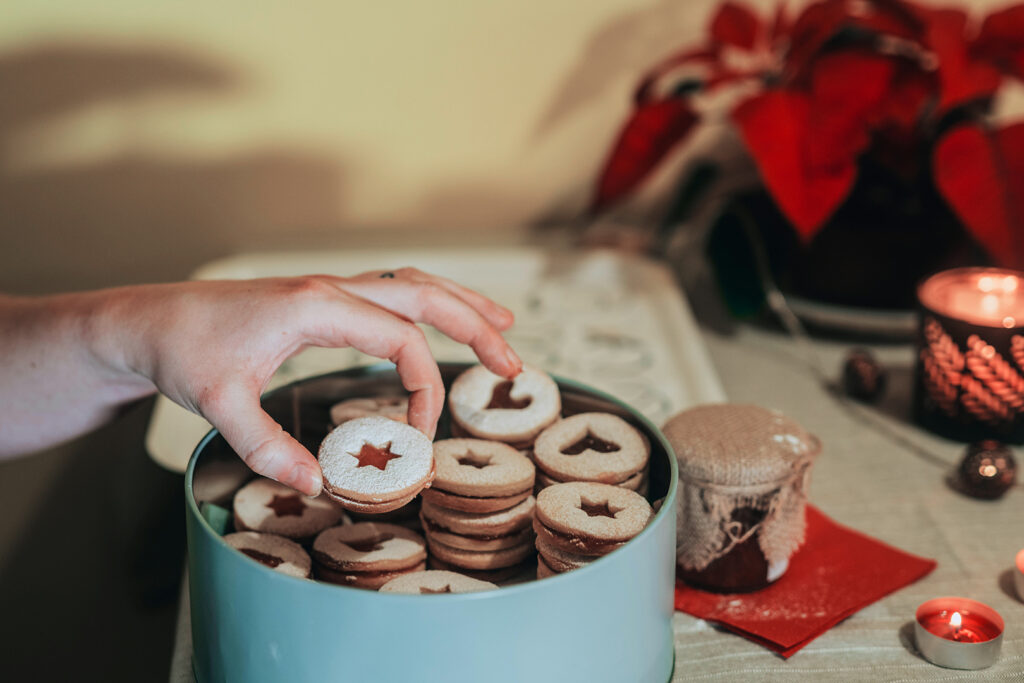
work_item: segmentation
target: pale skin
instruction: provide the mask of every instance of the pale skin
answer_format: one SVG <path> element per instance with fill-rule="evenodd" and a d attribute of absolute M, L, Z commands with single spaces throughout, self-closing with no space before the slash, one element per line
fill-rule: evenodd
<path fill-rule="evenodd" d="M 307 347 L 350 347 L 394 362 L 409 397 L 409 424 L 433 438 L 445 396 L 438 367 L 416 322 L 428 323 L 454 340 L 469 345 L 488 369 L 510 379 L 522 370 L 521 362 L 500 334 L 514 322 L 511 312 L 481 295 L 454 282 L 407 267 L 387 274 L 377 271 L 346 278 L 322 275 L 290 278 L 146 285 L 37 298 L 0 297 L 0 458 L 40 450 L 87 432 L 111 419 L 122 405 L 159 391 L 178 404 L 210 421 L 252 470 L 311 496 L 321 492 L 322 476 L 316 459 L 260 408 L 260 395 L 283 360 Z"/>

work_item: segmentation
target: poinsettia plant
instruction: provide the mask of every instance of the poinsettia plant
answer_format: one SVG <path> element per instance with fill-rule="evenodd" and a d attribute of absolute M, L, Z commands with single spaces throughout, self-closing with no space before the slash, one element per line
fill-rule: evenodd
<path fill-rule="evenodd" d="M 764 187 L 802 240 L 810 241 L 848 197 L 856 181 L 861 157 L 869 153 L 899 173 L 921 172 L 912 166 L 923 158 L 936 188 L 975 240 L 1001 265 L 1024 267 L 1024 123 L 998 124 L 991 117 L 996 94 L 1008 79 L 1024 80 L 1024 5 L 1016 5 L 976 19 L 961 9 L 927 7 L 903 0 L 817 0 L 793 15 L 783 5 L 770 17 L 741 4 L 727 1 L 713 16 L 707 41 L 669 56 L 645 75 L 635 93 L 635 105 L 612 149 L 597 184 L 591 208 L 600 212 L 631 193 L 701 123 L 700 97 L 725 88 L 740 88 L 729 113 L 758 169 Z"/>

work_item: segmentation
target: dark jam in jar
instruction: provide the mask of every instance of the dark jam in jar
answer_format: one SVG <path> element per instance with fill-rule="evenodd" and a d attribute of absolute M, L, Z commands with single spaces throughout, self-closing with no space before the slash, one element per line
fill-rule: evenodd
<path fill-rule="evenodd" d="M 771 583 L 769 579 L 769 564 L 759 546 L 759 530 L 743 541 L 735 545 L 729 552 L 713 561 L 701 570 L 686 569 L 678 566 L 678 576 L 689 585 L 704 590 L 727 593 L 751 592 L 765 587 Z M 755 525 L 763 521 L 766 511 L 745 507 L 734 510 L 731 519 L 742 525 L 739 535 L 745 534 Z"/>

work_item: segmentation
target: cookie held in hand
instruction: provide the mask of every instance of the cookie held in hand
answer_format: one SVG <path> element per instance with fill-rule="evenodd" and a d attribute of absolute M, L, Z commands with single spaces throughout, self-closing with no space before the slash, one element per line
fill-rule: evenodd
<path fill-rule="evenodd" d="M 414 428 L 396 421 L 378 416 L 351 420 L 331 431 L 321 444 L 318 456 L 323 475 L 325 493 L 342 506 L 353 511 L 368 513 L 380 513 L 394 510 L 407 504 L 422 490 L 431 484 L 434 474 L 433 445 L 426 436 Z"/>

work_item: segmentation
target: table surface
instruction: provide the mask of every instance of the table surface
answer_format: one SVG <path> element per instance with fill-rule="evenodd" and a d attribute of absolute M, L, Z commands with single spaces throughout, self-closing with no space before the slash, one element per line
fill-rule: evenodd
<path fill-rule="evenodd" d="M 938 568 L 924 579 L 868 607 L 821 636 L 789 660 L 783 660 L 762 647 L 679 612 L 673 618 L 677 663 L 673 680 L 847 680 L 854 681 L 975 680 L 1024 680 L 1024 606 L 1014 593 L 1011 570 L 1015 553 L 1024 546 L 1024 490 L 1017 486 L 998 502 L 977 501 L 953 492 L 944 480 L 962 456 L 963 445 L 929 435 L 908 422 L 913 351 L 907 344 L 872 347 L 891 372 L 890 385 L 882 402 L 872 407 L 841 403 L 830 396 L 809 368 L 806 351 L 783 333 L 743 323 L 724 333 L 704 326 L 700 332 L 727 395 L 734 402 L 748 402 L 782 410 L 821 437 L 825 450 L 815 466 L 810 499 L 833 519 L 905 550 L 938 560 Z M 928 598 L 957 594 L 985 602 L 1001 613 L 1006 623 L 1002 654 L 996 665 L 980 673 L 939 669 L 922 659 L 913 648 L 912 623 L 915 607 Z M 183 600 L 171 676 L 172 683 L 191 681 L 189 661 L 191 650 L 187 600 Z M 812 343 L 826 373 L 836 375 L 850 343 L 816 338 Z"/>

